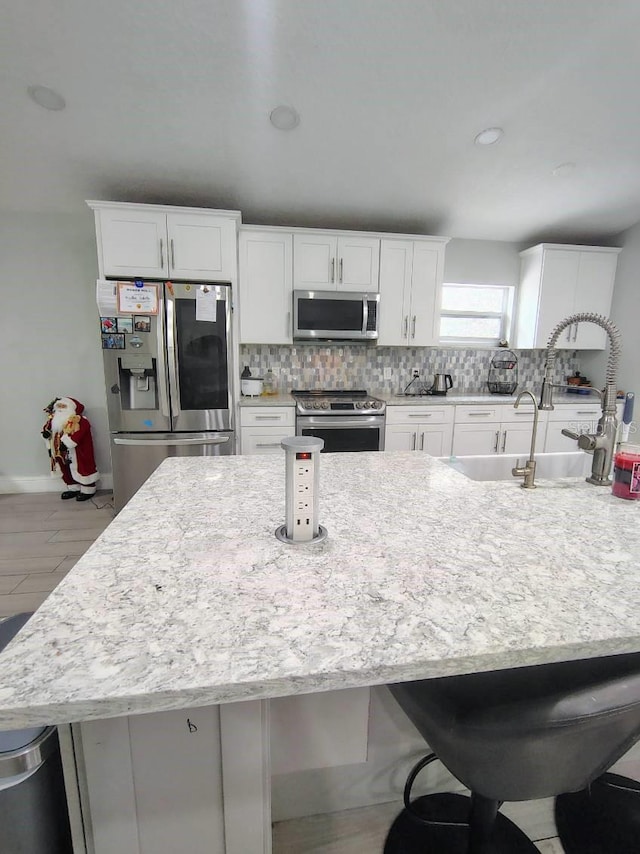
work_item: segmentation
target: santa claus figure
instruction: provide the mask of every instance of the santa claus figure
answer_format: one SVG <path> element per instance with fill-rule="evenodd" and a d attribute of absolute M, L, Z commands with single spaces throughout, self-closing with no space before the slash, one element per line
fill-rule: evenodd
<path fill-rule="evenodd" d="M 62 500 L 75 499 L 79 501 L 88 501 L 96 491 L 96 483 L 99 477 L 95 462 L 90 423 L 82 414 L 84 405 L 71 397 L 55 398 L 44 410 L 49 414 L 42 432 L 50 458 L 52 474 L 59 472 L 67 489 L 61 493 Z"/>

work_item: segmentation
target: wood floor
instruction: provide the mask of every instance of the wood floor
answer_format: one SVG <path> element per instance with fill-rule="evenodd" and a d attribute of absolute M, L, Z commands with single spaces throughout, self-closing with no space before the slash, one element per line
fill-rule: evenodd
<path fill-rule="evenodd" d="M 387 803 L 325 815 L 320 815 L 276 823 L 273 828 L 273 854 L 382 854 L 387 833 L 393 821 L 402 808 L 402 803 Z M 542 854 L 564 854 L 564 850 L 558 838 L 537 841 L 536 846 Z"/>
<path fill-rule="evenodd" d="M 58 493 L 0 495 L 0 619 L 19 613 L 35 611 L 114 517 L 111 493 L 98 493 L 91 501 L 80 503 L 74 500 L 62 501 Z M 394 803 L 276 823 L 273 832 L 273 854 L 374 854 L 382 852 L 387 831 L 401 806 Z M 558 840 L 542 840 L 536 844 L 543 854 L 563 854 Z"/>
<path fill-rule="evenodd" d="M 102 532 L 114 516 L 111 493 L 99 493 L 88 502 L 63 501 L 57 493 L 0 494 L 0 619 L 18 613 L 35 611 Z"/>

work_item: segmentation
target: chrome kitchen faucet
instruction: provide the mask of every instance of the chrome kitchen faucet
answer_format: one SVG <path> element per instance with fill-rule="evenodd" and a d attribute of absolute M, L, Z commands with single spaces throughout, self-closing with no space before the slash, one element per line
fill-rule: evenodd
<path fill-rule="evenodd" d="M 535 472 L 536 468 L 535 455 L 535 451 L 538 423 L 538 410 L 535 397 L 530 390 L 523 390 L 518 395 L 513 407 L 517 409 L 523 396 L 530 396 L 533 406 L 533 419 L 531 445 L 529 459 L 524 466 L 519 466 L 519 460 L 517 460 L 516 465 L 512 470 L 513 477 L 523 477 L 522 488 L 531 489 L 536 488 L 535 481 Z"/>
<path fill-rule="evenodd" d="M 585 479 L 592 484 L 602 486 L 610 486 L 612 482 L 609 477 L 612 465 L 617 434 L 616 402 L 617 394 L 616 376 L 621 352 L 621 337 L 618 328 L 606 317 L 593 313 L 578 313 L 564 319 L 553 330 L 549 339 L 546 352 L 545 373 L 538 410 L 553 410 L 553 388 L 566 388 L 565 384 L 556 384 L 552 381 L 557 352 L 555 346 L 561 332 L 569 326 L 583 322 L 591 322 L 603 328 L 609 337 L 610 345 L 606 373 L 606 384 L 603 394 L 596 389 L 591 390 L 600 394 L 602 411 L 595 433 L 585 433 L 581 434 L 565 429 L 561 433 L 577 441 L 580 448 L 593 455 L 591 476 Z"/>

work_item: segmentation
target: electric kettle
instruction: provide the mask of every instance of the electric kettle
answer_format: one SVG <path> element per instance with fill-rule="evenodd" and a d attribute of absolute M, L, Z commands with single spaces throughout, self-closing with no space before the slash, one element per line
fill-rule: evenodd
<path fill-rule="evenodd" d="M 434 381 L 430 391 L 431 394 L 436 395 L 446 395 L 447 391 L 453 386 L 451 375 L 447 374 L 437 373 L 434 376 Z"/>

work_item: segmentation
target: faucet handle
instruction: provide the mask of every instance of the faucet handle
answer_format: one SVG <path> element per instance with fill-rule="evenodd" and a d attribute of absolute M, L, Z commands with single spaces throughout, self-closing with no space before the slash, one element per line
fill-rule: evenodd
<path fill-rule="evenodd" d="M 561 429 L 561 434 L 570 438 L 576 441 L 580 440 L 580 434 L 577 433 L 566 428 Z"/>

